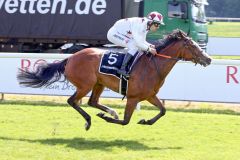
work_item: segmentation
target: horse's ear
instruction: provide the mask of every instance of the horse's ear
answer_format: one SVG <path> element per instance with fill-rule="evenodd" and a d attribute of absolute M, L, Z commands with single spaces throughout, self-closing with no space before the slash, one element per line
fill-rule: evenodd
<path fill-rule="evenodd" d="M 179 29 L 177 29 L 177 30 L 176 34 L 177 32 L 176 37 L 177 39 L 181 39 L 183 36 L 182 31 Z"/>
<path fill-rule="evenodd" d="M 179 31 L 179 35 L 181 35 L 181 37 L 187 37 L 188 36 L 184 31 L 180 30 Z"/>

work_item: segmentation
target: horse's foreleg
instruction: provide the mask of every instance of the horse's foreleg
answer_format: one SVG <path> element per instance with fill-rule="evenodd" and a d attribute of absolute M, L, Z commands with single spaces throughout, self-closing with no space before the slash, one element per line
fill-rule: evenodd
<path fill-rule="evenodd" d="M 124 118 L 123 120 L 115 119 L 112 118 L 104 115 L 103 113 L 99 113 L 98 116 L 106 121 L 110 123 L 114 123 L 123 125 L 127 125 L 130 121 L 132 114 L 135 109 L 136 105 L 137 105 L 138 101 L 134 99 L 128 99 L 127 102 L 124 114 Z"/>
<path fill-rule="evenodd" d="M 163 116 L 164 116 L 166 111 L 165 107 L 164 107 L 159 99 L 155 96 L 153 97 L 149 99 L 148 98 L 148 102 L 149 102 L 155 106 L 160 109 L 160 113 L 156 115 L 156 116 L 149 120 L 147 120 L 143 119 L 138 122 L 138 124 L 151 125 L 153 124 L 159 119 Z"/>
<path fill-rule="evenodd" d="M 90 115 L 88 115 L 81 107 L 80 108 L 78 104 L 79 100 L 85 95 L 81 95 L 78 90 L 77 92 L 76 92 L 69 98 L 67 102 L 68 102 L 69 106 L 70 105 L 81 114 L 86 121 L 85 125 L 85 129 L 88 130 L 90 128 L 91 124 L 91 119 Z"/>
<path fill-rule="evenodd" d="M 104 89 L 104 86 L 100 84 L 95 84 L 94 89 L 93 87 L 91 95 L 88 102 L 89 107 L 90 106 L 95 107 L 103 111 L 108 113 L 114 117 L 116 119 L 118 119 L 118 115 L 116 111 L 104 105 L 99 104 L 99 100 L 100 96 Z"/>

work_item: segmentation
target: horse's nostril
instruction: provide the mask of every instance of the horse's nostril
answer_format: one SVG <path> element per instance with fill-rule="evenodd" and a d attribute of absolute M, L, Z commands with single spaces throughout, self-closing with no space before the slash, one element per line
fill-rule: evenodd
<path fill-rule="evenodd" d="M 212 60 L 210 57 L 208 60 L 208 64 L 211 64 Z"/>

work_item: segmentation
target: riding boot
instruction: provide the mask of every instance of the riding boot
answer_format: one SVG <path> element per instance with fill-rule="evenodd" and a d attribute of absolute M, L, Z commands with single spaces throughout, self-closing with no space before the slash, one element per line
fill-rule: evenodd
<path fill-rule="evenodd" d="M 131 54 L 127 53 L 125 56 L 122 64 L 120 70 L 117 71 L 118 73 L 124 76 L 129 77 L 129 73 L 127 73 L 126 68 L 128 64 L 128 63 L 131 59 L 133 56 Z"/>

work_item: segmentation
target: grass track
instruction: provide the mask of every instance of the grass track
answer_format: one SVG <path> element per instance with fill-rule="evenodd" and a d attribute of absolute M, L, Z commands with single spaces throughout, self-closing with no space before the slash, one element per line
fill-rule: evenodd
<path fill-rule="evenodd" d="M 209 36 L 214 37 L 240 37 L 240 22 L 213 22 L 213 24 L 209 24 L 208 27 Z"/>
<path fill-rule="evenodd" d="M 143 110 L 135 112 L 129 125 L 125 126 L 121 126 L 107 123 L 95 116 L 99 111 L 90 107 L 84 108 L 92 117 L 92 126 L 89 131 L 85 132 L 83 118 L 75 111 L 69 107 L 59 107 L 21 105 L 0 104 L 0 159 L 21 159 L 25 160 L 29 159 L 74 160 L 78 159 L 85 160 L 110 160 L 114 159 L 119 160 L 125 159 L 132 160 L 188 160 L 213 160 L 217 159 L 226 160 L 238 160 L 240 156 L 240 120 L 239 115 L 230 114 L 200 113 L 188 113 L 172 111 L 168 111 L 165 117 L 152 126 L 144 126 L 136 124 L 140 118 L 149 118 L 157 114 L 157 110 Z M 116 109 L 120 114 L 122 118 L 123 108 L 116 107 Z"/>

